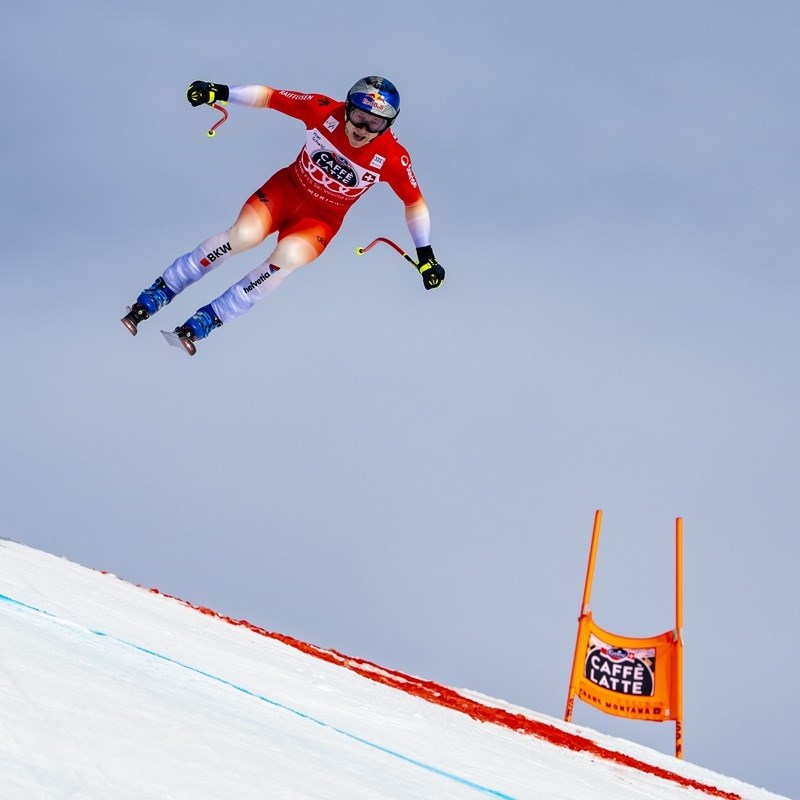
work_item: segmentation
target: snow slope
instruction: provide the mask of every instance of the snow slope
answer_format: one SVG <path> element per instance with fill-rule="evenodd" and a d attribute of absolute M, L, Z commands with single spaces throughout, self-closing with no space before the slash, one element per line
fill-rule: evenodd
<path fill-rule="evenodd" d="M 280 636 L 175 599 L 9 541 L 0 542 L 0 796 L 5 800 L 192 798 L 347 798 L 547 798 L 551 800 L 629 800 L 714 797 L 775 800 L 777 795 L 656 752 L 469 692 L 453 690 Z"/>

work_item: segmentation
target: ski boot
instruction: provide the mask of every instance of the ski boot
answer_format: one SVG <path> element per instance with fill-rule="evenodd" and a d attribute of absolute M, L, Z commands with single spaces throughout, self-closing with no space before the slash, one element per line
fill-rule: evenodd
<path fill-rule="evenodd" d="M 138 324 L 147 319 L 172 300 L 176 293 L 169 288 L 160 276 L 152 286 L 142 292 L 121 321 L 131 334 L 135 336 L 138 331 Z"/>
<path fill-rule="evenodd" d="M 162 331 L 163 335 L 171 345 L 181 347 L 191 356 L 196 354 L 196 342 L 207 337 L 212 330 L 222 325 L 222 321 L 217 317 L 210 303 L 200 309 L 182 325 L 175 328 L 173 332 Z"/>

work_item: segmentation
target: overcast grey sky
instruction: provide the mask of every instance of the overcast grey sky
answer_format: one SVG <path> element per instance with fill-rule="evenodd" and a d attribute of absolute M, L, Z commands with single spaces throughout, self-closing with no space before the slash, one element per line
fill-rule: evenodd
<path fill-rule="evenodd" d="M 451 685 L 479 691 L 558 717 L 563 714 L 594 510 L 605 513 L 592 605 L 597 624 L 620 635 L 649 636 L 673 627 L 673 520 L 685 518 L 685 755 L 688 760 L 789 796 L 800 796 L 795 731 L 800 704 L 789 677 L 800 656 L 794 625 L 797 608 L 798 330 L 800 5 L 788 2 L 511 2 L 370 4 L 209 2 L 57 3 L 35 0 L 3 9 L 3 258 L 0 367 L 4 376 L 0 534 L 281 632 Z M 236 108 L 213 142 L 204 133 L 217 115 L 184 100 L 191 79 L 263 84 L 342 97 L 358 76 L 383 73 L 400 87 L 403 108 L 395 130 L 410 152 L 432 215 L 434 247 L 448 274 L 443 289 L 426 293 L 411 268 L 388 248 L 357 258 L 355 248 L 382 234 L 411 247 L 400 202 L 387 187 L 377 187 L 356 206 L 322 259 L 298 272 L 251 313 L 212 335 L 194 360 L 165 345 L 157 329 L 173 327 L 263 260 L 271 244 L 241 255 L 190 289 L 132 339 L 118 323 L 126 305 L 176 257 L 231 224 L 246 196 L 297 155 L 304 137 L 301 124 L 274 112 Z M 574 721 L 671 752 L 674 726 L 617 721 L 577 704 Z"/>

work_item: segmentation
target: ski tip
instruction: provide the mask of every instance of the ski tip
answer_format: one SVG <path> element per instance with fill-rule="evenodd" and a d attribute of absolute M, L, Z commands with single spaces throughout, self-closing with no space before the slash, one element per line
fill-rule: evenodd
<path fill-rule="evenodd" d="M 188 338 L 179 336 L 176 331 L 168 331 L 162 330 L 161 332 L 168 343 L 172 346 L 182 348 L 188 355 L 193 356 L 196 352 L 196 348 L 193 342 Z"/>

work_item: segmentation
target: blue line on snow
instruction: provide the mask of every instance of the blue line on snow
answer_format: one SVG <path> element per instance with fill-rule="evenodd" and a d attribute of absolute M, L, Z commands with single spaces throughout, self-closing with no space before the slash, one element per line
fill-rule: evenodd
<path fill-rule="evenodd" d="M 393 750 L 320 720 L 265 696 L 258 694 L 218 676 L 180 662 L 160 653 L 101 631 L 84 628 L 88 633 L 104 637 L 148 655 L 159 659 L 224 685 L 246 695 L 292 714 L 300 718 L 332 731 L 358 743 L 434 774 L 485 794 L 503 800 L 517 800 L 512 796 L 479 784 Z M 50 613 L 0 593 L 0 601 L 40 614 L 55 622 L 67 622 Z"/>

